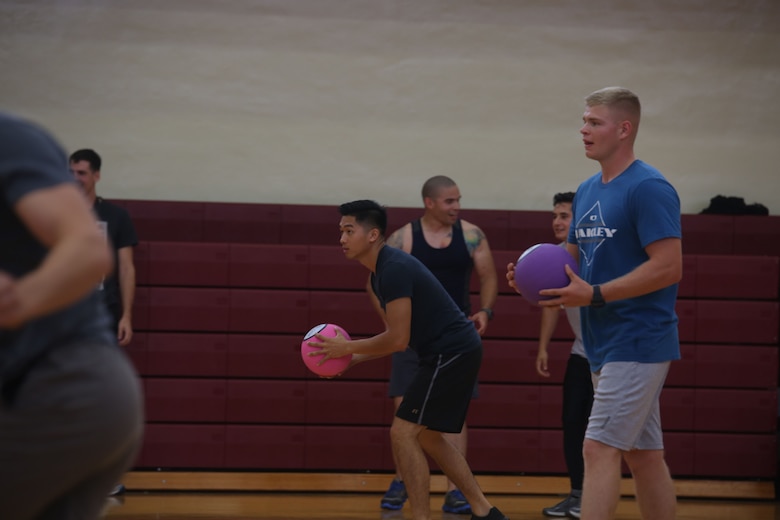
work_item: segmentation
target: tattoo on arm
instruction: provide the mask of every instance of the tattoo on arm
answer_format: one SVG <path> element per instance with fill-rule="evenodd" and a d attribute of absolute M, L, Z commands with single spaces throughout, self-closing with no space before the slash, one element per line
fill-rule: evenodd
<path fill-rule="evenodd" d="M 402 230 L 398 230 L 391 234 L 386 243 L 390 246 L 399 249 L 403 249 L 403 241 Z"/>
<path fill-rule="evenodd" d="M 474 229 L 464 232 L 464 238 L 469 252 L 473 257 L 474 251 L 478 248 L 485 238 L 485 236 L 481 229 L 475 227 Z"/>

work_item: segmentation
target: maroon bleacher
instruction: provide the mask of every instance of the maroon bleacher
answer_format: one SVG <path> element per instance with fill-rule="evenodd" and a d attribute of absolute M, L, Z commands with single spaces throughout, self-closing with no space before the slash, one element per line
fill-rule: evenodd
<path fill-rule="evenodd" d="M 146 351 L 147 361 L 145 365 L 145 373 L 150 376 L 184 376 L 225 377 L 227 373 L 228 345 L 228 335 L 224 333 L 206 333 L 148 332 L 146 342 Z"/>
<path fill-rule="evenodd" d="M 367 467 L 389 470 L 393 468 L 387 428 L 383 426 L 348 425 L 311 425 L 305 427 L 304 456 L 305 468 L 309 470 L 328 470 L 334 468 L 363 471 Z"/>
<path fill-rule="evenodd" d="M 308 404 L 307 395 L 307 382 L 298 380 L 253 380 L 228 380 L 228 385 L 226 405 L 226 422 L 231 423 L 266 424 L 305 424 L 307 420 L 306 413 Z"/>
<path fill-rule="evenodd" d="M 226 406 L 227 382 L 225 378 L 165 378 L 147 377 L 144 382 L 144 387 L 146 402 L 146 420 L 151 423 L 160 422 L 184 423 L 191 422 L 226 423 Z"/>
<path fill-rule="evenodd" d="M 145 467 L 191 468 L 220 468 L 225 466 L 225 458 L 226 440 L 225 436 L 226 424 L 177 424 L 173 423 L 157 424 L 148 422 L 145 429 L 143 446 L 136 466 Z"/>
<path fill-rule="evenodd" d="M 393 471 L 388 431 L 393 403 L 386 397 L 390 358 L 363 363 L 334 380 L 320 379 L 308 371 L 299 358 L 302 335 L 316 323 L 336 322 L 356 337 L 378 333 L 383 327 L 365 292 L 367 270 L 355 262 L 345 260 L 338 242 L 338 213 L 333 206 L 145 201 L 118 201 L 131 212 L 141 242 L 135 250 L 137 287 L 134 309 L 135 336 L 127 352 L 140 373 L 146 393 L 147 430 L 138 468 L 168 468 Z M 674 476 L 763 479 L 776 476 L 776 444 L 780 267 L 780 218 L 707 215 L 683 215 L 684 273 L 677 304 L 682 360 L 673 363 L 661 399 L 667 458 Z M 491 244 L 501 291 L 485 342 L 479 397 L 469 410 L 469 461 L 476 472 L 565 474 L 560 424 L 561 386 L 572 335 L 562 314 L 549 351 L 550 379 L 535 372 L 540 310 L 513 293 L 504 280 L 506 265 L 532 244 L 552 241 L 548 211 L 463 210 L 463 217 L 483 228 Z M 421 214 L 418 208 L 390 208 L 389 232 Z M 476 276 L 472 283 L 472 306 L 479 308 Z"/>
<path fill-rule="evenodd" d="M 238 424 L 228 424 L 226 428 L 224 446 L 224 463 L 220 466 L 207 466 L 211 467 L 224 467 L 240 469 L 254 469 L 266 467 L 288 470 L 303 470 L 306 466 L 305 459 L 306 439 L 305 426 L 297 426 L 265 424 L 254 425 Z"/>
<path fill-rule="evenodd" d="M 148 250 L 147 283 L 151 286 L 190 286 L 195 285 L 199 287 L 226 287 L 228 283 L 229 269 L 229 244 L 211 243 L 165 242 L 148 242 Z"/>

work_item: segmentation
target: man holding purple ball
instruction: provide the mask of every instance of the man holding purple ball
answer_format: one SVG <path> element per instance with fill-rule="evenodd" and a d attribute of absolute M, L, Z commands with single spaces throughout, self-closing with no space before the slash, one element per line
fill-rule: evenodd
<path fill-rule="evenodd" d="M 583 339 L 593 378 L 595 394 L 583 448 L 585 471 L 580 517 L 585 520 L 613 519 L 620 496 L 621 463 L 624 459 L 632 474 L 641 517 L 666 520 L 676 518 L 675 488 L 665 461 L 660 416 L 659 398 L 671 361 L 680 358 L 675 306 L 682 265 L 680 202 L 675 189 L 658 170 L 634 157 L 634 144 L 642 111 L 636 94 L 621 87 L 607 87 L 587 96 L 581 132 L 586 156 L 599 162 L 602 170 L 579 185 L 573 204 L 573 220 L 566 249 L 579 260 L 580 276 L 567 267 L 571 282 L 567 287 L 540 291 L 553 298 L 539 302 L 543 306 L 581 307 Z M 513 287 L 513 271 L 506 274 Z"/>

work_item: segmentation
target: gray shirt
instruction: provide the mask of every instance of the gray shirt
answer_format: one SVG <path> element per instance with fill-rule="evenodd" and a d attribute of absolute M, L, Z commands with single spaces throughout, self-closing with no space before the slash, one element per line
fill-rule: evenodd
<path fill-rule="evenodd" d="M 74 181 L 68 171 L 67 157 L 56 141 L 46 132 L 34 125 L 16 118 L 0 113 L 0 270 L 18 278 L 36 269 L 49 252 L 30 232 L 14 211 L 15 205 L 25 196 L 35 191 Z M 5 395 L 10 387 L 19 383 L 28 369 L 47 351 L 61 344 L 76 341 L 90 341 L 107 344 L 116 343 L 109 329 L 110 321 L 97 292 L 93 292 L 82 300 L 49 315 L 29 321 L 15 330 L 0 329 L 0 385 Z"/>

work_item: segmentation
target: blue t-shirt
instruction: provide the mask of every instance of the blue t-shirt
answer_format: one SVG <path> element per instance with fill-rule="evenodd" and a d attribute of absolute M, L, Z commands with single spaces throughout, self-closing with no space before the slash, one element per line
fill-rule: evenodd
<path fill-rule="evenodd" d="M 649 259 L 644 247 L 658 240 L 668 238 L 681 238 L 680 203 L 676 191 L 657 169 L 637 159 L 620 175 L 608 183 L 602 183 L 600 172 L 583 182 L 578 189 L 572 206 L 573 220 L 568 242 L 578 245 L 580 276 L 590 284 L 601 284 L 624 275 Z M 599 371 L 605 362 L 632 361 L 652 363 L 679 359 L 680 355 L 675 305 L 678 285 L 674 284 L 657 291 L 638 297 L 610 302 L 601 308 L 585 307 L 581 309 L 583 340 L 592 371 Z"/>
<path fill-rule="evenodd" d="M 371 274 L 371 284 L 382 308 L 386 309 L 386 304 L 399 298 L 409 297 L 412 301 L 412 311 L 409 347 L 421 357 L 439 354 L 453 354 L 481 348 L 481 340 L 475 326 L 460 309 L 435 276 L 416 258 L 400 249 L 384 246 L 378 253 L 376 272 Z"/>

